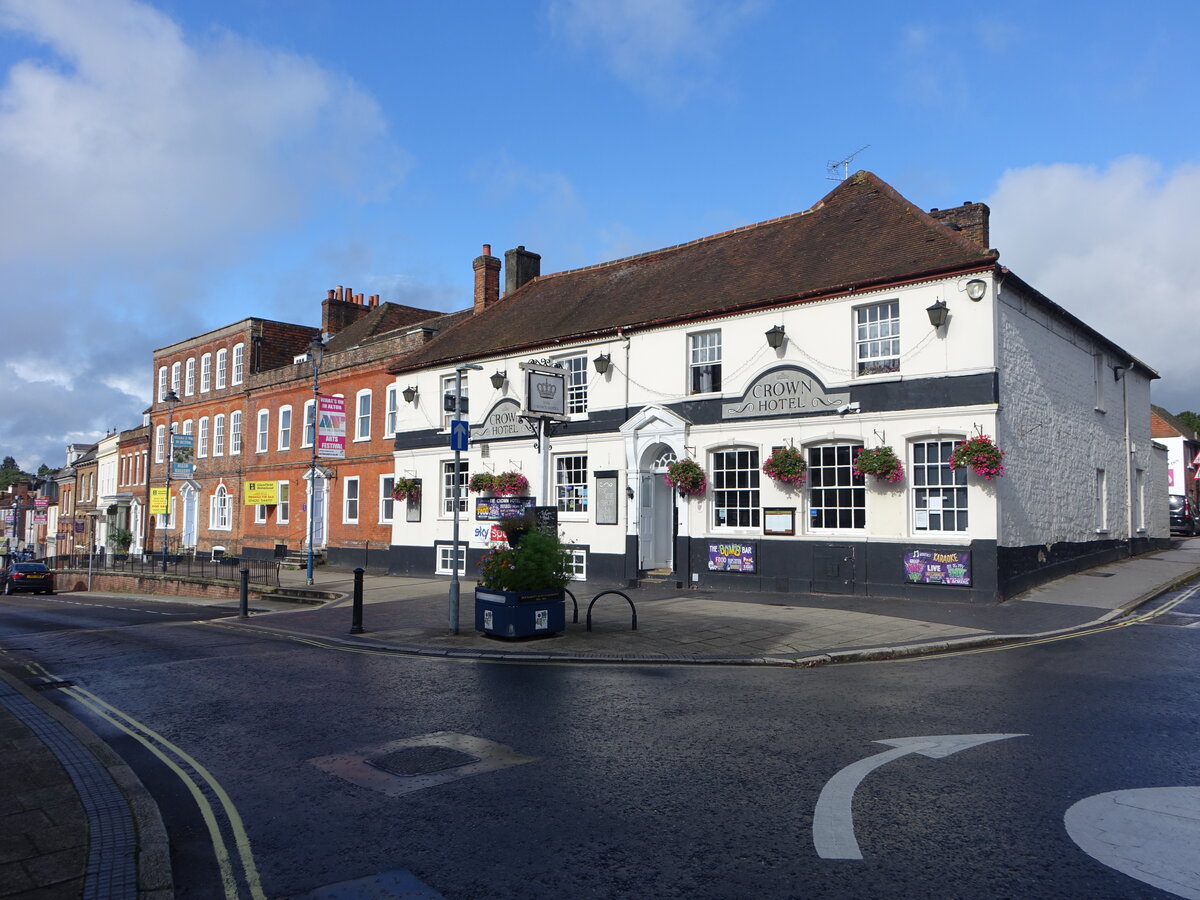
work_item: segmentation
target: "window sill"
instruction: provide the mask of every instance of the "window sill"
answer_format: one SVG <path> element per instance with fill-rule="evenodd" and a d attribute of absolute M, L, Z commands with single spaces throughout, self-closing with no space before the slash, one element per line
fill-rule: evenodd
<path fill-rule="evenodd" d="M 1099 528 L 1094 530 L 1096 534 L 1105 535 L 1110 533 L 1110 530 L 1107 528 Z"/>

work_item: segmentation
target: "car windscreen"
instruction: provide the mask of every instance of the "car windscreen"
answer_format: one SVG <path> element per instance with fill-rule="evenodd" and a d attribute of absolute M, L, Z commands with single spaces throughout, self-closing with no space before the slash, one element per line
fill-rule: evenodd
<path fill-rule="evenodd" d="M 1170 495 L 1169 500 L 1170 508 L 1173 510 L 1179 510 L 1184 507 L 1185 497 L 1181 495 Z"/>
<path fill-rule="evenodd" d="M 46 565 L 38 563 L 23 563 L 14 565 L 13 569 L 18 572 L 25 573 L 44 573 L 49 571 Z"/>

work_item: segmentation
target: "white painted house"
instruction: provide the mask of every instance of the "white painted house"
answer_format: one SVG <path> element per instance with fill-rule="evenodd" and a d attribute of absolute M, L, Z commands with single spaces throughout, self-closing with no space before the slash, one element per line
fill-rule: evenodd
<path fill-rule="evenodd" d="M 1065 572 L 1158 546 L 1168 537 L 1165 497 L 1146 486 L 1163 483 L 1165 460 L 1149 439 L 1150 382 L 1157 373 L 1011 273 L 988 246 L 988 207 L 978 204 L 924 213 L 871 173 L 858 172 L 805 212 L 588 268 L 541 276 L 538 257 L 520 248 L 506 253 L 507 291 L 499 293 L 500 262 L 487 247 L 476 261 L 475 310 L 392 367 L 404 398 L 397 413 L 396 478 L 419 478 L 423 494 L 395 514 L 389 569 L 396 574 L 449 573 L 456 473 L 444 403 L 461 365 L 463 386 L 472 438 L 457 476 L 519 471 L 531 482 L 530 502 L 557 507 L 560 531 L 574 544 L 578 575 L 597 582 L 631 582 L 650 572 L 696 587 L 994 600 Z M 528 407 L 522 362 L 563 367 L 570 421 L 554 425 L 544 454 L 520 414 Z M 460 507 L 466 577 L 474 577 L 496 518 L 513 503 L 466 493 Z M 945 463 L 957 442 L 986 434 L 1004 451 L 1005 474 L 990 481 Z M 852 464 L 859 449 L 891 446 L 905 467 L 895 484 L 857 475 Z M 796 488 L 772 481 L 761 468 L 776 447 L 796 447 L 808 462 L 807 481 Z M 689 457 L 704 467 L 708 487 L 698 497 L 680 497 L 663 479 L 669 463 Z"/>

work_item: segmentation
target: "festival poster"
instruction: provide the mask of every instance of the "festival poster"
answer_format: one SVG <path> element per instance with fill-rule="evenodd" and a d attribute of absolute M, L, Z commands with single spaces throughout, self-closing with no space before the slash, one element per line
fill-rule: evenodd
<path fill-rule="evenodd" d="M 346 425 L 345 397 L 321 395 L 318 402 L 317 457 L 322 458 L 335 458 L 340 459 L 345 457 Z"/>

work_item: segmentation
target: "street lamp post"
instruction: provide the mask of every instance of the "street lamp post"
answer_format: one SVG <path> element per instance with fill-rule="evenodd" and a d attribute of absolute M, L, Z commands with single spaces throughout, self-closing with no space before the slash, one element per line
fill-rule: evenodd
<path fill-rule="evenodd" d="M 166 451 L 166 476 L 165 480 L 166 490 L 166 512 L 163 519 L 163 546 L 161 570 L 164 575 L 167 571 L 168 540 L 167 529 L 167 523 L 173 524 L 171 513 L 171 501 L 170 492 L 171 474 L 173 463 L 173 426 L 172 417 L 173 409 L 180 400 L 173 388 L 162 398 L 168 409 L 168 421 L 165 435 Z"/>
<path fill-rule="evenodd" d="M 325 348 L 319 335 L 314 335 L 307 353 L 307 358 L 312 367 L 313 408 L 311 442 L 311 456 L 309 476 L 307 572 L 306 583 L 310 586 L 314 584 L 314 554 L 316 491 L 317 445 L 319 414 L 319 371 Z"/>
<path fill-rule="evenodd" d="M 451 634 L 459 634 L 460 585 L 458 571 L 459 547 L 460 499 L 462 493 L 461 464 L 461 452 L 458 445 L 455 441 L 453 484 L 453 508 L 451 578 L 449 592 L 449 629 Z M 483 366 L 465 363 L 456 367 L 455 392 L 455 420 L 460 420 L 462 415 L 462 380 L 463 372 L 469 370 L 482 370 Z"/>

